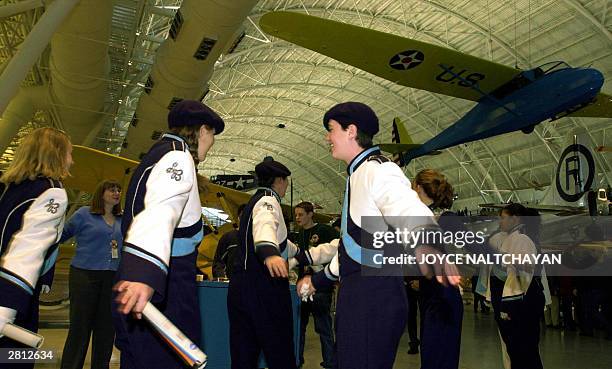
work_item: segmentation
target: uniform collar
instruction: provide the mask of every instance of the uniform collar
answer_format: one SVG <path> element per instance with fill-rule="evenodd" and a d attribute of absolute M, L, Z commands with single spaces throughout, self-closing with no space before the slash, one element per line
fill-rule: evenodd
<path fill-rule="evenodd" d="M 525 226 L 523 225 L 525 224 L 519 223 L 510 230 L 509 230 L 508 234 L 515 233 L 513 232 L 523 233 L 524 228 Z"/>
<path fill-rule="evenodd" d="M 371 156 L 380 154 L 380 149 L 378 146 L 374 146 L 370 148 L 363 151 L 352 160 L 349 164 L 347 171 L 349 175 L 350 176 L 361 164 L 367 160 L 367 158 Z"/>
<path fill-rule="evenodd" d="M 279 195 L 276 191 L 269 187 L 258 187 L 257 189 L 257 193 L 258 192 L 262 190 L 268 190 L 272 192 L 274 196 L 280 204 L 281 203 L 281 199 Z"/>
<path fill-rule="evenodd" d="M 165 138 L 181 142 L 182 143 L 187 147 L 189 147 L 185 139 L 177 135 L 170 133 L 165 133 L 162 135 L 162 139 Z"/>

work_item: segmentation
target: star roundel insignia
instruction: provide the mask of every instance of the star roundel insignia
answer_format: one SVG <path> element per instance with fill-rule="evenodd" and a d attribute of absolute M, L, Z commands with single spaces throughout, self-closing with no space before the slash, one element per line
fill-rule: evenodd
<path fill-rule="evenodd" d="M 399 53 L 395 55 L 391 58 L 389 62 L 389 66 L 395 69 L 402 70 L 406 70 L 414 68 L 421 64 L 425 59 L 423 52 L 416 50 L 408 50 Z"/>

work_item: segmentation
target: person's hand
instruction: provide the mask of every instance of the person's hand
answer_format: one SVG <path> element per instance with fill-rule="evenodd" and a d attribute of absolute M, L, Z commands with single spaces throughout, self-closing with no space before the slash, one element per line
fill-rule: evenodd
<path fill-rule="evenodd" d="M 419 289 L 419 281 L 417 280 L 411 280 L 409 283 L 410 288 L 415 291 L 418 291 Z"/>
<path fill-rule="evenodd" d="M 49 285 L 43 284 L 41 287 L 41 294 L 46 294 L 50 293 L 51 288 L 50 287 Z"/>
<path fill-rule="evenodd" d="M 6 324 L 8 323 L 12 323 L 14 320 L 16 316 L 16 310 L 5 307 L 0 306 L 0 338 L 4 336 L 3 335 L 2 333 Z"/>
<path fill-rule="evenodd" d="M 119 305 L 118 310 L 120 313 L 125 314 L 133 313 L 134 317 L 138 319 L 142 319 L 142 311 L 151 298 L 154 292 L 153 288 L 146 284 L 138 282 L 124 281 L 119 281 L 113 288 L 118 294 L 115 300 Z"/>
<path fill-rule="evenodd" d="M 296 287 L 298 295 L 301 297 L 302 301 L 307 301 L 309 297 L 310 298 L 312 302 L 312 297 L 316 291 L 312 283 L 311 276 L 312 275 L 307 275 L 300 280 L 299 280 Z"/>
<path fill-rule="evenodd" d="M 279 256 L 274 255 L 266 258 L 264 263 L 268 269 L 272 277 L 288 278 L 288 263 L 283 258 Z"/>
<path fill-rule="evenodd" d="M 419 262 L 419 268 L 422 274 L 430 280 L 434 275 L 439 283 L 445 286 L 449 285 L 455 286 L 459 285 L 461 278 L 459 270 L 455 264 L 450 264 L 445 261 L 443 262 L 437 262 L 432 265 Z M 441 255 L 441 252 L 433 247 L 425 245 L 417 248 L 415 251 L 415 256 L 417 257 L 417 261 L 421 261 L 424 255 L 433 254 Z"/>
<path fill-rule="evenodd" d="M 503 321 L 504 320 L 510 321 L 511 319 L 509 314 L 505 312 L 500 312 L 500 317 Z"/>

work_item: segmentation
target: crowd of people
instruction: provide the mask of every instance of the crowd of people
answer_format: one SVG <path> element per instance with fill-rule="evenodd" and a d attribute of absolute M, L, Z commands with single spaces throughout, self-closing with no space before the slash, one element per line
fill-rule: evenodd
<path fill-rule="evenodd" d="M 362 219 L 376 217 L 388 228 L 461 232 L 466 230 L 459 213 L 450 212 L 456 194 L 444 175 L 433 169 L 422 170 L 411 180 L 372 143 L 380 127 L 376 113 L 364 103 L 348 102 L 333 106 L 322 119 L 332 157 L 347 164 L 346 188 L 337 195 L 343 197 L 341 217 L 331 225 L 314 223 L 314 205 L 303 201 L 293 209 L 299 232 L 290 236 L 280 204 L 289 184 L 290 169 L 278 161 L 264 160 L 255 167 L 259 187 L 239 213 L 239 228 L 220 239 L 213 269 L 214 277 L 229 278 L 228 309 L 232 369 L 255 369 L 262 350 L 270 369 L 291 369 L 303 365 L 305 334 L 310 314 L 320 341 L 323 368 L 357 369 L 392 368 L 407 323 L 410 331 L 410 353 L 421 353 L 421 368 L 459 368 L 463 303 L 458 286 L 462 277 L 456 265 L 444 261 L 434 265 L 418 264 L 418 274 L 405 280 L 401 267 L 382 270 L 372 262 L 381 251 L 372 246 L 372 232 Z M 142 158 L 126 190 L 125 211 L 120 207 L 121 186 L 112 179 L 99 184 L 89 205 L 74 211 L 64 226 L 69 201 L 61 182 L 69 173 L 72 161 L 70 140 L 66 134 L 53 128 L 38 128 L 23 140 L 12 163 L 0 178 L 0 333 L 8 322 L 34 331 L 38 329 L 38 295 L 51 285 L 59 244 L 75 236 L 77 247 L 70 269 L 70 328 L 62 357 L 62 368 L 82 368 L 92 335 L 92 368 L 108 368 L 113 343 L 121 351 L 121 369 L 184 368 L 181 360 L 142 318 L 143 310 L 150 301 L 194 343 L 200 344 L 200 312 L 196 281 L 197 247 L 203 238 L 202 214 L 198 191 L 196 165 L 203 160 L 226 124 L 218 114 L 199 101 L 182 100 L 168 114 L 168 130 Z M 545 272 L 536 266 L 495 265 L 481 267 L 473 282 L 475 292 L 491 302 L 510 369 L 543 368 L 539 352 L 540 324 L 547 302 L 549 325 L 560 327 L 559 311 L 563 311 L 563 327 L 573 329 L 572 306 L 580 306 L 581 333 L 592 336 L 595 322 L 588 319 L 602 303 L 610 309 L 610 298 L 594 280 L 577 285 L 563 278 L 553 278 L 550 299 Z M 500 212 L 500 229 L 486 241 L 486 249 L 502 253 L 540 253 L 538 213 L 514 203 Z M 304 300 L 301 306 L 300 347 L 295 356 L 292 308 L 288 275 L 295 268 L 298 274 L 297 290 Z M 445 245 L 421 241 L 412 248 L 400 248 L 415 257 L 445 254 Z M 0 348 L 21 346 L 7 337 L 0 337 Z M 416 306 L 420 311 L 420 336 L 416 332 Z M 331 302 L 337 298 L 334 316 Z M 30 364 L 18 364 L 14 368 L 26 368 Z"/>

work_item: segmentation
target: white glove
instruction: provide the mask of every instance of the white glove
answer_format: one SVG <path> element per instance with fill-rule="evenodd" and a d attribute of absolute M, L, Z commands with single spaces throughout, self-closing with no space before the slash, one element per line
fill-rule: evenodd
<path fill-rule="evenodd" d="M 304 283 L 306 284 L 303 284 L 300 291 L 299 292 L 301 298 L 303 302 L 307 302 L 308 300 L 313 301 L 314 290 L 310 284 Z"/>
<path fill-rule="evenodd" d="M 15 317 L 17 312 L 16 310 L 5 307 L 0 306 L 0 338 L 4 336 L 3 335 L 2 333 L 6 324 L 8 323 L 12 323 L 15 319 Z"/>
<path fill-rule="evenodd" d="M 46 294 L 50 292 L 51 290 L 50 286 L 45 284 L 44 283 L 41 287 L 41 292 L 42 294 Z"/>
<path fill-rule="evenodd" d="M 290 258 L 288 261 L 288 269 L 291 270 L 298 266 L 299 264 L 299 263 L 296 258 Z"/>

